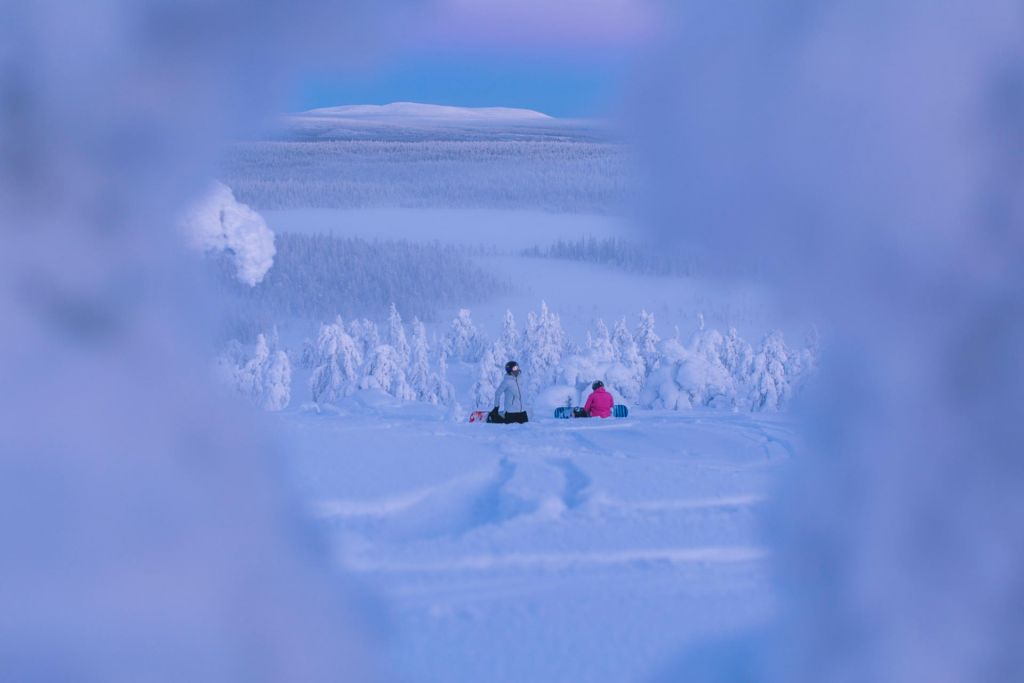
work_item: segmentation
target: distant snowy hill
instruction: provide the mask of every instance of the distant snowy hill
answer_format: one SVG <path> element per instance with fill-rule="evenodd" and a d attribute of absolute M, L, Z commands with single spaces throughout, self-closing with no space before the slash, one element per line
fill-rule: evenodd
<path fill-rule="evenodd" d="M 219 174 L 240 200 L 258 210 L 279 209 L 403 207 L 522 209 L 582 213 L 611 213 L 621 206 L 628 184 L 625 142 L 602 120 L 556 118 L 533 110 L 497 107 L 472 108 L 401 102 L 384 105 L 352 105 L 321 108 L 282 117 L 278 130 L 263 138 L 237 141 Z"/>
<path fill-rule="evenodd" d="M 319 117 L 323 116 L 343 118 L 376 119 L 412 118 L 459 121 L 538 121 L 552 120 L 550 116 L 533 110 L 501 107 L 462 107 L 406 102 L 398 102 L 384 105 L 350 105 L 312 109 L 297 115 L 299 117 Z"/>
<path fill-rule="evenodd" d="M 348 105 L 313 109 L 285 117 L 282 137 L 287 140 L 316 141 L 336 141 L 363 140 L 404 142 L 415 141 L 540 141 L 552 140 L 596 142 L 609 140 L 611 134 L 603 122 L 586 119 L 560 119 L 533 110 L 502 107 L 475 108 L 406 102 L 398 102 L 384 105 Z"/>

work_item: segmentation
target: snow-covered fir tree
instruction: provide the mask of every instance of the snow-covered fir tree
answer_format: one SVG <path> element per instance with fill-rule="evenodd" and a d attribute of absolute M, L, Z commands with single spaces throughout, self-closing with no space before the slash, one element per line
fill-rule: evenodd
<path fill-rule="evenodd" d="M 520 354 L 520 337 L 513 314 L 510 310 L 506 310 L 503 320 L 503 324 L 502 331 L 494 348 L 495 360 L 505 362 L 509 360 L 517 359 Z"/>
<path fill-rule="evenodd" d="M 676 376 L 681 390 L 686 393 L 692 407 L 734 408 L 738 400 L 737 383 L 723 361 L 725 338 L 716 330 L 702 327 L 694 333 L 687 351 L 687 355 L 679 365 Z"/>
<path fill-rule="evenodd" d="M 315 367 L 316 357 L 317 352 L 315 342 L 307 337 L 303 344 L 303 349 L 300 357 L 299 364 L 300 367 L 308 369 Z"/>
<path fill-rule="evenodd" d="M 609 331 L 603 319 L 596 319 L 594 335 L 593 333 L 592 337 L 588 331 L 588 349 L 594 359 L 600 362 L 611 362 L 614 358 L 614 350 Z"/>
<path fill-rule="evenodd" d="M 388 343 L 396 350 L 404 365 L 408 364 L 410 360 L 410 349 L 405 332 L 401 317 L 395 304 L 391 303 L 389 311 L 388 324 Z"/>
<path fill-rule="evenodd" d="M 264 385 L 266 377 L 266 371 L 270 364 L 271 351 L 265 334 L 258 334 L 253 356 L 244 363 L 238 370 L 237 386 L 241 394 L 257 405 L 261 404 L 264 392 Z"/>
<path fill-rule="evenodd" d="M 410 386 L 415 393 L 418 400 L 435 404 L 438 402 L 437 397 L 433 392 L 429 362 L 429 350 L 426 330 L 424 325 L 419 319 L 414 317 L 412 324 L 412 338 L 408 379 Z"/>
<path fill-rule="evenodd" d="M 738 387 L 749 381 L 753 359 L 753 351 L 749 343 L 740 338 L 735 327 L 731 327 L 723 342 L 721 350 L 721 359 L 723 364 L 729 372 Z"/>
<path fill-rule="evenodd" d="M 264 388 L 261 405 L 265 410 L 278 411 L 285 409 L 290 403 L 292 373 L 291 366 L 288 356 L 284 351 L 278 350 L 273 353 L 265 374 Z"/>
<path fill-rule="evenodd" d="M 224 378 L 238 393 L 254 404 L 266 410 L 276 411 L 285 409 L 290 402 L 291 366 L 287 354 L 273 347 L 265 334 L 258 334 L 252 358 L 245 358 L 244 353 L 238 344 L 231 345 L 227 352 L 219 358 L 217 363 Z"/>
<path fill-rule="evenodd" d="M 645 366 L 643 359 L 638 350 L 636 343 L 627 326 L 625 317 L 616 323 L 614 329 L 612 337 L 612 345 L 615 361 L 630 368 L 636 367 L 640 368 L 642 373 Z"/>
<path fill-rule="evenodd" d="M 355 341 L 359 347 L 362 357 L 368 360 L 373 354 L 376 348 L 381 342 L 380 334 L 377 325 L 372 321 L 364 318 L 360 320 L 354 320 L 349 323 L 349 334 Z"/>
<path fill-rule="evenodd" d="M 785 344 L 782 333 L 776 330 L 765 335 L 757 352 L 753 357 L 749 396 L 751 411 L 778 410 L 784 406 L 791 392 L 790 379 L 787 375 L 786 368 L 789 357 L 789 352 Z"/>
<path fill-rule="evenodd" d="M 439 354 L 437 372 L 431 374 L 431 391 L 437 402 L 443 405 L 455 405 L 455 391 L 453 385 L 447 380 L 447 370 L 448 368 L 446 352 L 442 349 Z"/>
<path fill-rule="evenodd" d="M 495 355 L 495 347 L 499 342 L 485 350 L 478 364 L 476 380 L 471 390 L 472 404 L 478 408 L 490 408 L 497 388 L 497 383 L 501 376 L 501 367 L 504 363 L 498 359 L 503 356 Z"/>
<path fill-rule="evenodd" d="M 415 400 L 415 393 L 409 385 L 401 359 L 397 351 L 388 344 L 379 344 L 367 363 L 365 371 L 360 383 L 362 389 L 379 389 L 399 399 L 410 401 Z"/>
<path fill-rule="evenodd" d="M 558 373 L 558 365 L 562 358 L 565 345 L 565 336 L 559 317 L 548 309 L 546 302 L 542 301 L 539 315 L 529 314 L 524 342 L 523 354 L 526 358 L 528 375 L 531 388 L 535 390 L 554 381 Z"/>
<path fill-rule="evenodd" d="M 638 350 L 634 339 L 623 318 L 616 323 L 612 336 L 612 344 L 616 366 L 609 372 L 609 380 L 626 401 L 634 401 L 639 397 L 645 378 L 645 363 Z"/>
<path fill-rule="evenodd" d="M 316 341 L 306 354 L 313 369 L 309 382 L 312 398 L 316 402 L 332 402 L 355 391 L 359 384 L 361 367 L 364 359 L 361 348 L 347 331 L 340 315 L 333 324 L 322 324 Z"/>
<path fill-rule="evenodd" d="M 448 358 L 456 358 L 468 362 L 478 362 L 484 349 L 481 336 L 472 321 L 471 312 L 467 309 L 460 309 L 457 315 L 453 320 L 445 340 L 445 350 Z"/>
<path fill-rule="evenodd" d="M 655 320 L 653 313 L 642 310 L 640 314 L 640 321 L 635 335 L 635 339 L 638 351 L 644 362 L 646 372 L 650 372 L 657 368 L 659 356 L 658 345 L 660 338 L 654 330 Z"/>

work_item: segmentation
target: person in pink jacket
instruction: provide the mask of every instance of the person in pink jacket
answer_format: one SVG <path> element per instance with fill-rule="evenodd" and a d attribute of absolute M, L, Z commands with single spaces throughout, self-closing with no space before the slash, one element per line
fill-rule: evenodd
<path fill-rule="evenodd" d="M 587 399 L 584 406 L 584 410 L 588 416 L 594 417 L 609 418 L 612 414 L 612 409 L 614 405 L 614 400 L 612 395 L 606 391 L 602 382 L 599 380 L 593 383 L 592 388 L 593 390 Z"/>

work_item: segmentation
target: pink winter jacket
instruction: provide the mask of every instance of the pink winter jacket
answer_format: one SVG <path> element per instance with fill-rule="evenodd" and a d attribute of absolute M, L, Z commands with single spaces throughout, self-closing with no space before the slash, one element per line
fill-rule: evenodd
<path fill-rule="evenodd" d="M 606 418 L 611 417 L 614 400 L 610 393 L 606 391 L 604 387 L 600 387 L 592 392 L 586 401 L 584 408 L 590 416 Z"/>

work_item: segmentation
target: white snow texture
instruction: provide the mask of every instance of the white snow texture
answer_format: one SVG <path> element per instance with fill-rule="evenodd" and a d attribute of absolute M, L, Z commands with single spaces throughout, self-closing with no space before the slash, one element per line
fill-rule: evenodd
<path fill-rule="evenodd" d="M 203 252 L 224 252 L 229 255 L 236 269 L 237 278 L 242 282 L 251 286 L 258 284 L 272 266 L 275 254 L 274 235 L 258 212 L 236 200 L 230 188 L 219 182 L 214 182 L 208 193 L 188 210 L 182 220 L 182 226 L 191 247 Z"/>

